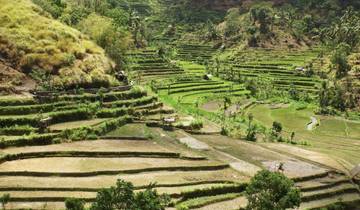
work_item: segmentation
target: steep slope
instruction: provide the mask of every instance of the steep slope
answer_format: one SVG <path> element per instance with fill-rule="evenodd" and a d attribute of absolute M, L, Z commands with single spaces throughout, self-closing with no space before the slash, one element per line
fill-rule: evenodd
<path fill-rule="evenodd" d="M 29 0 L 0 0 L 0 57 L 11 64 L 11 67 L 36 78 L 42 78 L 40 84 L 46 80 L 49 87 L 64 88 L 106 86 L 114 85 L 118 82 L 110 74 L 112 70 L 112 63 L 105 55 L 104 51 L 86 37 L 76 30 L 52 19 L 49 15 Z"/>
<path fill-rule="evenodd" d="M 218 10 L 223 11 L 233 7 L 239 6 L 243 1 L 241 0 L 195 0 L 197 1 L 193 1 L 193 4 L 198 7 L 206 7 L 213 10 Z"/>

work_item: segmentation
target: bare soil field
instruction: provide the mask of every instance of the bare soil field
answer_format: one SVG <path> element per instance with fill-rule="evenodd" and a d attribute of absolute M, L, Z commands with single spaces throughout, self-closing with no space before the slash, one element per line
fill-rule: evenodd
<path fill-rule="evenodd" d="M 282 163 L 284 164 L 284 173 L 290 177 L 296 177 L 307 176 L 322 173 L 329 169 L 323 167 L 316 163 L 316 160 L 311 160 L 310 156 L 307 162 L 288 155 L 264 147 L 259 144 L 238 140 L 233 139 L 223 136 L 208 136 L 210 135 L 204 136 L 198 135 L 195 137 L 216 149 L 240 159 L 256 165 L 261 168 L 267 168 L 265 169 L 276 171 L 278 166 Z M 249 170 L 254 170 L 252 166 Z M 314 164 L 311 162 L 314 161 Z"/>
<path fill-rule="evenodd" d="M 289 154 L 291 154 L 299 157 L 302 158 L 314 161 L 322 164 L 336 169 L 342 171 L 346 170 L 338 161 L 332 158 L 327 155 L 321 153 L 308 150 L 290 145 L 285 144 L 271 143 L 264 143 L 265 146 L 272 149 Z"/>
<path fill-rule="evenodd" d="M 169 150 L 153 141 L 144 141 L 122 140 L 97 140 L 95 141 L 83 141 L 67 143 L 53 145 L 39 146 L 32 146 L 11 148 L 7 148 L 2 150 L 3 153 L 8 154 L 24 153 L 28 152 L 65 151 L 144 151 L 149 152 L 153 151 L 154 152 L 169 151 Z"/>
<path fill-rule="evenodd" d="M 31 209 L 29 208 L 38 209 L 50 209 L 52 210 L 57 209 L 64 209 L 65 207 L 65 206 L 64 202 L 50 202 L 46 203 L 42 202 L 12 202 L 7 205 L 8 210 L 9 209 Z"/>
<path fill-rule="evenodd" d="M 201 106 L 201 110 L 202 109 L 209 112 L 215 112 L 219 111 L 223 104 L 223 102 L 219 101 L 210 101 L 205 103 Z"/>
<path fill-rule="evenodd" d="M 221 209 L 232 210 L 236 210 L 240 208 L 240 207 L 244 207 L 247 205 L 247 201 L 245 197 L 238 197 L 238 198 L 226 201 L 216 203 L 208 205 L 205 206 L 200 208 L 196 208 L 196 210 L 208 210 Z"/>
<path fill-rule="evenodd" d="M 180 171 L 172 172 L 168 172 L 164 171 L 160 172 L 149 172 L 136 174 L 107 176 L 83 177 L 40 177 L 8 176 L 0 177 L 0 188 L 11 187 L 30 187 L 55 188 L 74 188 L 78 187 L 87 188 L 96 188 L 94 189 L 109 187 L 115 184 L 117 179 L 123 179 L 127 181 L 131 181 L 135 186 L 145 186 L 151 183 L 164 184 L 170 184 L 195 183 L 205 181 L 224 181 L 245 182 L 249 180 L 249 178 L 243 176 L 230 168 L 228 169 L 205 171 L 190 171 L 184 172 Z"/>
<path fill-rule="evenodd" d="M 62 123 L 56 124 L 49 126 L 49 129 L 52 131 L 62 131 L 62 130 L 78 128 L 85 126 L 93 126 L 103 122 L 109 119 L 92 119 L 90 120 L 86 120 L 71 122 Z"/>
<path fill-rule="evenodd" d="M 21 171 L 52 172 L 82 172 L 97 171 L 128 170 L 148 168 L 161 167 L 193 166 L 199 166 L 218 165 L 218 162 L 203 160 L 198 161 L 198 160 L 193 161 L 187 160 L 168 158 L 141 158 L 137 157 L 121 158 L 84 158 L 62 157 L 55 157 L 53 158 L 37 158 L 22 160 L 12 161 L 4 163 L 0 165 L 0 171 Z"/>

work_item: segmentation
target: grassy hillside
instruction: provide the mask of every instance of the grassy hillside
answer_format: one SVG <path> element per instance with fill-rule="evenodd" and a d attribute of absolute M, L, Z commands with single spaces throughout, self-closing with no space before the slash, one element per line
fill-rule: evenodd
<path fill-rule="evenodd" d="M 39 7 L 35 5 L 29 0 L 0 0 L 0 55 L 7 61 L 11 63 L 13 67 L 35 78 L 42 78 L 42 81 L 49 81 L 48 86 L 71 88 L 76 87 L 105 86 L 114 85 L 118 82 L 110 75 L 112 67 L 111 61 L 105 55 L 104 50 L 99 47 L 78 31 L 59 22 L 54 20 L 45 12 Z"/>

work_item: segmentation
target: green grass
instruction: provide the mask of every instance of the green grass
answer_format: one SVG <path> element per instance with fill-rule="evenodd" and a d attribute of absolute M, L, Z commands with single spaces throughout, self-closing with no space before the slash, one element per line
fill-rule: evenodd
<path fill-rule="evenodd" d="M 302 73 L 295 70 L 298 67 L 306 67 L 311 62 L 316 59 L 319 52 L 318 48 L 313 49 L 301 50 L 288 50 L 274 49 L 270 50 L 262 49 L 249 49 L 238 51 L 230 50 L 220 54 L 221 62 L 221 66 L 224 67 L 219 73 L 226 78 L 226 76 L 230 68 L 232 68 L 236 77 L 240 74 L 243 78 L 267 77 L 273 80 L 273 83 L 276 88 L 282 90 L 287 91 L 292 83 L 299 90 L 309 92 L 316 92 L 318 88 L 317 87 L 320 81 L 319 77 L 313 76 L 309 77 Z"/>
<path fill-rule="evenodd" d="M 296 106 L 293 104 L 289 107 L 276 109 L 272 109 L 267 105 L 258 105 L 251 108 L 248 112 L 253 114 L 256 121 L 270 128 L 275 120 L 282 123 L 285 137 L 289 137 L 291 132 L 295 131 L 295 140 L 300 141 L 306 141 L 312 145 L 305 148 L 328 154 L 336 159 L 339 157 L 355 165 L 360 161 L 360 148 L 359 144 L 360 138 L 360 121 L 350 121 L 340 118 L 329 116 L 316 116 L 314 112 L 315 108 L 310 105 L 307 109 L 296 110 Z M 315 116 L 320 121 L 320 125 L 314 131 L 308 131 L 306 126 L 310 121 L 310 116 Z"/>
<path fill-rule="evenodd" d="M 142 124 L 128 124 L 108 133 L 107 136 L 127 137 L 133 137 L 131 136 L 142 137 L 147 137 L 151 136 L 151 131 L 146 125 Z"/>
<path fill-rule="evenodd" d="M 234 199 L 240 196 L 242 194 L 238 193 L 228 193 L 230 194 L 225 194 L 213 196 L 200 197 L 198 198 L 188 200 L 184 202 L 182 202 L 176 205 L 177 209 L 181 209 L 181 207 L 186 207 L 190 209 L 203 207 L 204 206 L 215 203 L 228 200 Z"/>

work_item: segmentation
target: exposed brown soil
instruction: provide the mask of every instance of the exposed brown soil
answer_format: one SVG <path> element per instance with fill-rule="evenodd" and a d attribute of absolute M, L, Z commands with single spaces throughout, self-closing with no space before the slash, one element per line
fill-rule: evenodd
<path fill-rule="evenodd" d="M 203 160 L 199 161 L 195 161 L 178 159 L 166 158 L 142 158 L 138 157 L 120 158 L 101 158 L 63 157 L 54 157 L 52 158 L 36 158 L 21 160 L 7 162 L 0 165 L 0 171 L 25 171 L 48 172 L 84 172 L 95 171 L 118 170 L 127 170 L 147 168 L 160 167 L 194 166 L 200 166 L 215 165 L 218 163 L 211 161 Z"/>
<path fill-rule="evenodd" d="M 247 204 L 247 201 L 245 197 L 238 197 L 238 198 L 231 200 L 220 202 L 217 203 L 204 206 L 205 207 L 198 208 L 195 210 L 209 210 L 220 209 L 235 210 L 240 208 L 238 207 L 240 207 L 244 208 Z"/>
<path fill-rule="evenodd" d="M 212 101 L 208 102 L 202 105 L 201 108 L 206 111 L 211 112 L 216 112 L 221 109 L 222 103 L 219 101 Z"/>
<path fill-rule="evenodd" d="M 27 76 L 21 72 L 18 71 L 13 68 L 7 63 L 6 63 L 0 59 L 0 93 L 15 93 L 19 94 L 24 91 L 28 91 L 34 88 L 35 87 L 35 83 Z"/>
<path fill-rule="evenodd" d="M 114 140 L 97 140 L 95 141 L 83 141 L 70 143 L 66 143 L 55 145 L 39 146 L 35 146 L 8 148 L 1 151 L 4 153 L 10 153 L 8 154 L 31 152 L 54 151 L 125 151 L 129 152 L 133 151 L 144 152 L 155 152 L 167 151 L 169 150 L 159 145 L 154 142 L 149 141 L 145 141 L 119 140 L 120 141 Z"/>

